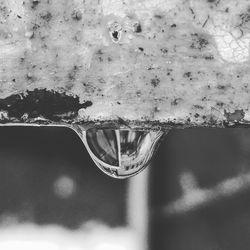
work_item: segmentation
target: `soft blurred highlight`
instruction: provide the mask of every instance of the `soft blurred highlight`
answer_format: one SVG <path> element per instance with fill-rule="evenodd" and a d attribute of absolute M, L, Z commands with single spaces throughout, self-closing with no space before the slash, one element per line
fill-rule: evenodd
<path fill-rule="evenodd" d="M 137 250 L 136 237 L 132 230 L 124 227 L 116 228 L 111 228 L 103 224 L 96 222 L 89 222 L 82 226 L 82 228 L 74 231 L 68 230 L 59 226 L 54 225 L 46 226 L 39 226 L 32 224 L 13 225 L 0 228 L 0 249 L 7 250 L 59 250 L 133 250 Z"/>

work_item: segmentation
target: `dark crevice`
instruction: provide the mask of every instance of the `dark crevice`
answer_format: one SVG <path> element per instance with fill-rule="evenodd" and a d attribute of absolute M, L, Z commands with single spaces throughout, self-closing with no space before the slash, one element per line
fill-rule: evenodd
<path fill-rule="evenodd" d="M 91 101 L 87 101 L 83 103 L 79 103 L 79 97 L 70 96 L 64 93 L 60 93 L 55 91 L 51 91 L 44 89 L 36 89 L 32 91 L 28 91 L 20 94 L 12 95 L 4 99 L 0 99 L 0 110 L 7 111 L 9 116 L 20 119 L 24 115 L 28 116 L 28 118 L 34 118 L 42 116 L 44 118 L 56 121 L 61 119 L 62 117 L 65 119 L 70 119 L 74 118 L 77 114 L 79 109 L 83 108 L 85 109 L 93 105 Z"/>

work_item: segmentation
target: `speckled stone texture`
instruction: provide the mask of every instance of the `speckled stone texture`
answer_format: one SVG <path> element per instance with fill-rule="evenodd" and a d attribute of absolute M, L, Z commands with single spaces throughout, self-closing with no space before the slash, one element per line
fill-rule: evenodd
<path fill-rule="evenodd" d="M 2 123 L 37 123 L 41 122 L 65 124 L 80 123 L 110 124 L 145 127 L 181 127 L 204 126 L 216 127 L 246 125 L 250 122 L 250 84 L 249 48 L 250 36 L 250 0 L 244 0 L 34 0 L 0 0 L 0 119 Z"/>

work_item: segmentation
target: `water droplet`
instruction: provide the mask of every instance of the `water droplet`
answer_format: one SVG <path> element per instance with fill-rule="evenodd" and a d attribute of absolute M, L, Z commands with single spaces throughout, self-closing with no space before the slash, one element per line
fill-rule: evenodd
<path fill-rule="evenodd" d="M 159 140 L 163 136 L 163 131 L 149 131 L 125 129 L 97 129 L 93 128 L 83 132 L 82 135 L 82 139 L 91 157 L 95 163 L 103 172 L 112 177 L 120 179 L 131 177 L 137 174 L 147 166 L 148 166 L 153 155 L 157 148 Z"/>

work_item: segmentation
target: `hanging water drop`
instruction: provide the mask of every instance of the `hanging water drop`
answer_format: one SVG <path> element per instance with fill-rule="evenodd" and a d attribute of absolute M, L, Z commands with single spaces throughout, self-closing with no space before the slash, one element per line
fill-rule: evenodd
<path fill-rule="evenodd" d="M 157 148 L 159 140 L 163 136 L 163 131 L 149 131 L 126 129 L 97 129 L 93 128 L 82 132 L 82 139 L 91 157 L 95 163 L 103 172 L 112 177 L 120 179 L 128 178 L 137 174 L 145 168 L 149 164 L 152 157 Z"/>

